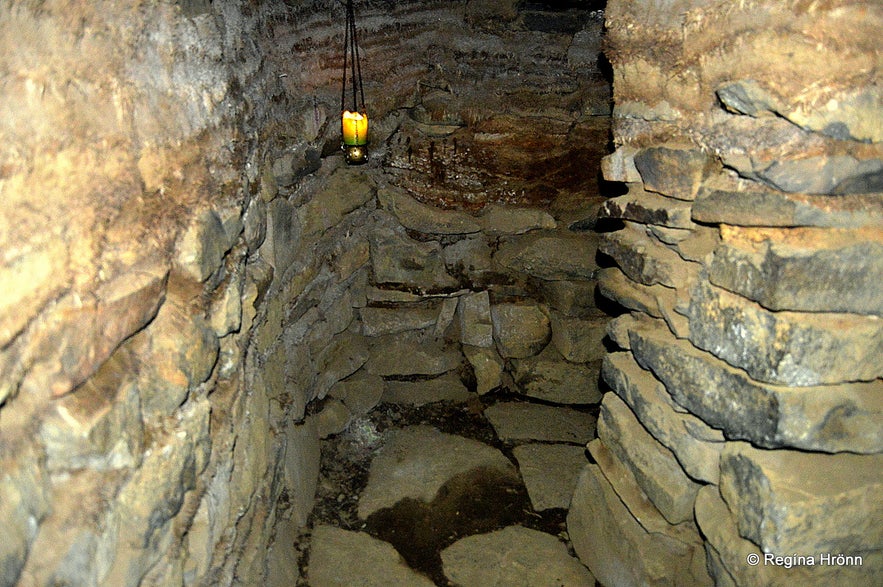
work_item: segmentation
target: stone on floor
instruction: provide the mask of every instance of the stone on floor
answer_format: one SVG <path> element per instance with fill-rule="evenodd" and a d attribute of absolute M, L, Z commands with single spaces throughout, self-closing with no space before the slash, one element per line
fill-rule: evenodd
<path fill-rule="evenodd" d="M 458 376 L 454 373 L 448 373 L 439 377 L 424 380 L 410 381 L 389 380 L 385 382 L 385 390 L 383 396 L 383 402 L 418 406 L 441 401 L 465 401 L 473 395 L 468 391 Z"/>
<path fill-rule="evenodd" d="M 364 520 L 374 512 L 394 505 L 405 498 L 411 498 L 428 502 L 433 500 L 441 487 L 455 476 L 479 468 L 494 468 L 518 478 L 513 465 L 499 450 L 479 442 L 461 437 L 443 433 L 429 426 L 417 425 L 389 432 L 383 445 L 371 464 L 368 482 L 360 498 L 358 516 Z"/>
<path fill-rule="evenodd" d="M 441 553 L 445 574 L 453 583 L 465 587 L 586 587 L 594 585 L 594 579 L 589 570 L 568 554 L 565 545 L 552 535 L 519 526 L 510 526 L 499 531 L 467 537 L 456 542 Z"/>
<path fill-rule="evenodd" d="M 309 563 L 307 574 L 311 587 L 351 587 L 357 585 L 363 587 L 432 587 L 434 583 L 424 576 L 409 568 L 393 546 L 364 533 L 345 530 L 329 526 L 318 526 L 313 530 Z"/>
<path fill-rule="evenodd" d="M 518 463 L 518 467 L 528 492 L 534 510 L 539 511 L 554 508 L 568 508 L 578 479 L 587 461 L 584 447 L 564 444 L 527 444 L 515 447 L 513 451 Z"/>
<path fill-rule="evenodd" d="M 549 406 L 519 402 L 501 402 L 489 407 L 485 411 L 485 415 L 490 421 L 500 439 L 504 441 L 521 440 L 528 440 L 558 442 L 567 442 L 583 444 L 595 437 L 596 420 L 594 416 L 570 408 Z"/>

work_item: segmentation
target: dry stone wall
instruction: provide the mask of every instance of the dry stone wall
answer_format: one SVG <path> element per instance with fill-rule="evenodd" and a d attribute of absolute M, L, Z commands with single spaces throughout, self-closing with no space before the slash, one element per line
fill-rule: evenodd
<path fill-rule="evenodd" d="M 612 389 L 603 399 L 596 440 L 588 445 L 595 462 L 584 471 L 570 510 L 569 529 L 577 552 L 601 583 L 609 585 L 782 585 L 879 584 L 883 579 L 883 501 L 883 436 L 880 425 L 883 410 L 883 298 L 879 285 L 883 262 L 883 119 L 879 86 L 881 6 L 874 2 L 629 2 L 610 0 L 607 11 L 608 53 L 614 72 L 614 152 L 603 161 L 605 179 L 626 183 L 628 194 L 607 200 L 599 213 L 617 228 L 605 234 L 599 248 L 613 261 L 600 275 L 599 290 L 628 310 L 610 324 L 609 335 L 620 349 L 604 357 L 603 376 Z"/>
<path fill-rule="evenodd" d="M 299 579 L 294 541 L 311 510 L 319 460 L 319 439 L 364 414 L 386 393 L 411 394 L 410 378 L 482 393 L 508 382 L 537 397 L 560 403 L 596 401 L 601 349 L 582 330 L 603 331 L 606 321 L 593 307 L 596 237 L 586 230 L 597 207 L 568 200 L 557 212 L 493 205 L 467 213 L 424 206 L 432 194 L 404 190 L 421 184 L 378 173 L 404 120 L 417 123 L 444 103 L 458 109 L 457 129 L 467 127 L 485 106 L 465 91 L 489 77 L 508 88 L 509 104 L 498 109 L 513 122 L 543 93 L 535 64 L 531 94 L 519 97 L 514 79 L 523 64 L 557 63 L 549 75 L 568 82 L 547 94 L 538 119 L 602 131 L 607 95 L 602 77 L 569 79 L 596 55 L 601 25 L 576 11 L 517 10 L 515 2 L 376 2 L 363 13 L 365 76 L 376 113 L 371 165 L 349 170 L 334 153 L 342 28 L 333 15 L 339 2 L 39 2 L 16 0 L 0 5 L 0 248 L 0 585 L 294 585 Z M 465 38 L 480 30 L 461 71 L 453 70 L 462 49 L 445 43 L 439 27 Z M 437 80 L 455 81 L 439 95 L 420 96 L 420 80 Z M 497 170 L 512 182 L 523 176 L 523 152 L 517 166 Z M 472 128 L 485 142 L 506 138 L 490 128 Z M 438 137 L 414 134 L 424 154 Z M 570 103 L 566 110 L 545 108 L 563 95 Z M 566 393 L 575 377 L 586 384 L 576 395 Z"/>

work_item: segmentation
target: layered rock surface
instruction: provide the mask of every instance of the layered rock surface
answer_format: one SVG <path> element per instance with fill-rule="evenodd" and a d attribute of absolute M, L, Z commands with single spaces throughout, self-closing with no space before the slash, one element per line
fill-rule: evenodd
<path fill-rule="evenodd" d="M 871 31 L 883 22 L 883 13 L 875 3 L 839 4 L 808 11 L 773 1 L 748 5 L 696 0 L 672 7 L 652 2 L 610 1 L 607 13 L 609 52 L 615 78 L 614 137 L 618 149 L 601 165 L 607 180 L 627 182 L 628 194 L 605 201 L 599 216 L 623 223 L 604 235 L 600 247 L 613 264 L 599 273 L 599 290 L 628 310 L 610 323 L 608 333 L 620 350 L 605 356 L 601 374 L 613 390 L 604 397 L 597 440 L 589 446 L 596 461 L 581 476 L 568 518 L 576 551 L 602 583 L 621 585 L 828 585 L 833 580 L 869 584 L 880 582 L 883 541 L 877 529 L 880 471 L 881 347 L 881 293 L 876 276 L 883 266 L 880 116 L 865 109 L 879 94 L 868 76 L 880 66 Z M 590 535 L 590 520 L 603 520 L 604 536 Z M 708 564 L 690 564 L 704 554 Z"/>

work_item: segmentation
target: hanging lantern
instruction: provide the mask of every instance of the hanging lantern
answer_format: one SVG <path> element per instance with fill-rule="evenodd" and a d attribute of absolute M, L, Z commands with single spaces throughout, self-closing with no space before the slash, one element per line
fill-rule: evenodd
<path fill-rule="evenodd" d="M 341 97 L 342 127 L 342 147 L 345 153 L 345 159 L 348 164 L 361 164 L 367 161 L 368 127 L 368 118 L 365 108 L 364 94 L 362 84 L 359 52 L 357 43 L 353 0 L 346 0 L 346 27 L 344 47 L 343 78 Z M 352 108 L 346 109 L 347 81 L 350 76 L 352 95 Z"/>

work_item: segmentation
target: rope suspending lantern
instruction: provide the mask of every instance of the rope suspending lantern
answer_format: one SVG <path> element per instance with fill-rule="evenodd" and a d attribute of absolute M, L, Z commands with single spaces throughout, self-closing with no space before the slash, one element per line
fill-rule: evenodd
<path fill-rule="evenodd" d="M 346 28 L 344 44 L 343 77 L 341 95 L 342 129 L 342 147 L 345 153 L 345 159 L 348 164 L 361 164 L 367 161 L 368 123 L 362 83 L 359 51 L 357 41 L 353 0 L 346 0 Z M 349 76 L 351 81 L 352 103 L 352 109 L 346 109 L 347 87 L 347 80 Z"/>

